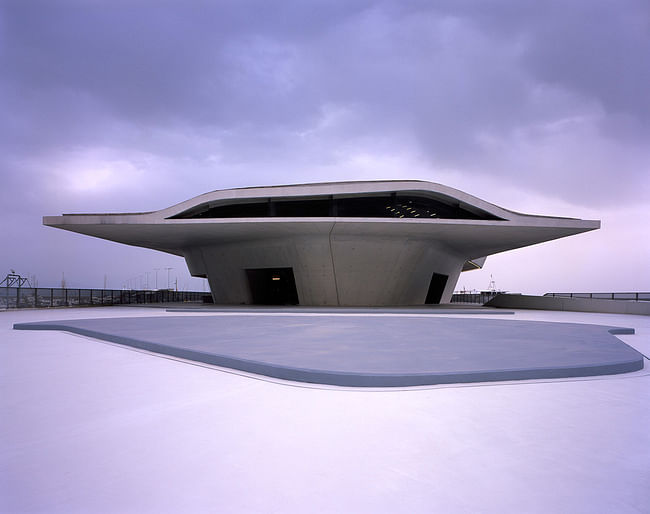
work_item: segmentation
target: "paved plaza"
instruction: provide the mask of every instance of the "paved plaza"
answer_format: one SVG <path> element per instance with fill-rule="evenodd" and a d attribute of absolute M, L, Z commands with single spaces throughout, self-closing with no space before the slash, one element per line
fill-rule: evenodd
<path fill-rule="evenodd" d="M 647 359 L 643 370 L 611 375 L 404 387 L 346 387 L 290 381 L 170 356 L 64 331 L 13 330 L 13 324 L 102 318 L 110 325 L 140 319 L 183 320 L 198 326 L 212 316 L 215 328 L 236 322 L 241 330 L 259 328 L 281 313 L 261 310 L 225 313 L 173 312 L 152 308 L 105 307 L 0 312 L 0 512 L 96 513 L 249 512 L 497 513 L 510 512 L 633 513 L 650 510 L 650 376 Z M 650 316 L 537 311 L 516 311 L 511 315 L 444 313 L 444 319 L 470 324 L 479 322 L 545 322 L 574 325 L 632 328 L 636 333 L 612 335 L 598 328 L 598 334 L 622 341 L 646 356 L 650 354 Z M 414 325 L 443 318 L 438 314 L 373 311 L 364 313 L 370 326 Z M 284 322 L 310 324 L 318 317 L 290 314 Z M 338 316 L 336 340 L 354 317 Z M 279 329 L 268 334 L 281 338 Z"/>
<path fill-rule="evenodd" d="M 343 386 L 385 387 L 590 376 L 636 371 L 643 368 L 643 356 L 612 334 L 634 334 L 633 329 L 595 325 L 490 319 L 452 318 L 436 315 L 401 312 L 337 312 L 330 309 L 322 313 L 297 309 L 249 312 L 223 311 L 190 318 L 181 316 L 66 320 L 15 324 L 14 328 L 22 330 L 61 330 L 180 358 L 287 380 Z"/>

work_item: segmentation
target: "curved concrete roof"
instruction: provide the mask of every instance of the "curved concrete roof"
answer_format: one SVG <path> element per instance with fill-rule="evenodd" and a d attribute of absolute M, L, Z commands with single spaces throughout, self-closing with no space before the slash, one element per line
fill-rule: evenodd
<path fill-rule="evenodd" d="M 389 236 L 393 234 L 421 239 L 433 239 L 445 243 L 453 252 L 471 259 L 600 228 L 600 221 L 523 214 L 505 209 L 456 189 L 439 184 L 415 180 L 395 181 L 363 181 L 253 187 L 212 191 L 158 211 L 139 213 L 68 214 L 58 216 L 45 216 L 42 221 L 45 225 L 131 245 L 155 249 L 178 255 L 184 255 L 184 249 L 194 246 L 260 238 L 295 236 L 326 233 Z M 201 205 L 212 206 L 256 199 L 289 199 L 297 197 L 367 195 L 393 193 L 415 193 L 441 200 L 452 201 L 469 210 L 480 210 L 502 219 L 496 220 L 479 220 L 431 218 L 391 218 L 297 217 L 169 219 L 174 216 Z"/>

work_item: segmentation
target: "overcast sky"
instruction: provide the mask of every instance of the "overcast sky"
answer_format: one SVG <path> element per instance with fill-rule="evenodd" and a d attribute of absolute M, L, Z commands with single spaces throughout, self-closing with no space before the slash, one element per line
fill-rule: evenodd
<path fill-rule="evenodd" d="M 0 5 L 0 275 L 11 270 L 37 278 L 39 287 L 59 286 L 63 272 L 69 287 L 93 287 L 135 285 L 154 284 L 154 268 L 174 267 L 169 276 L 182 288 L 203 289 L 203 280 L 189 278 L 183 259 L 41 226 L 41 216 L 73 212 L 136 212 L 160 209 L 210 190 L 243 186 L 363 179 L 423 179 L 452 186 L 508 209 L 529 213 L 603 220 L 601 230 L 490 257 L 483 270 L 461 274 L 458 288 L 487 289 L 492 274 L 498 288 L 521 292 L 650 290 L 650 3 L 646 0 L 520 0 L 270 1 L 4 0 Z M 159 272 L 159 287 L 166 286 L 167 272 Z"/>

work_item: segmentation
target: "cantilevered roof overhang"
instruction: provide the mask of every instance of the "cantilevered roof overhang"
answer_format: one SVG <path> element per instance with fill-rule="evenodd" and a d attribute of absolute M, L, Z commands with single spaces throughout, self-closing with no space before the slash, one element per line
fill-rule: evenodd
<path fill-rule="evenodd" d="M 498 253 L 600 228 L 600 221 L 521 214 L 502 208 L 463 192 L 440 184 L 421 181 L 372 181 L 368 182 L 344 182 L 241 188 L 209 192 L 159 211 L 141 213 L 67 214 L 42 218 L 45 225 L 135 246 L 153 249 L 181 256 L 191 247 L 284 237 L 296 237 L 321 234 L 389 237 L 393 235 L 421 240 L 435 240 L 456 254 L 472 260 Z M 382 217 L 338 216 L 336 212 L 323 216 L 282 216 L 274 215 L 235 217 L 199 217 L 211 212 L 218 213 L 221 206 L 312 200 L 347 201 L 372 197 L 385 197 L 387 203 L 396 199 L 418 197 L 459 210 L 459 217 Z"/>

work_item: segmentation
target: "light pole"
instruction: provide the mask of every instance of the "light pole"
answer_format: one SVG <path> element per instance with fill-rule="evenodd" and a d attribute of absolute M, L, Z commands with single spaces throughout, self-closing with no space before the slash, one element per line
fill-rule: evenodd
<path fill-rule="evenodd" d="M 159 268 L 155 268 L 155 287 L 157 291 L 158 289 L 158 271 L 161 269 Z"/>
<path fill-rule="evenodd" d="M 170 270 L 174 269 L 175 268 L 168 267 L 167 268 L 163 268 L 167 270 L 167 288 L 169 291 L 170 285 Z"/>

